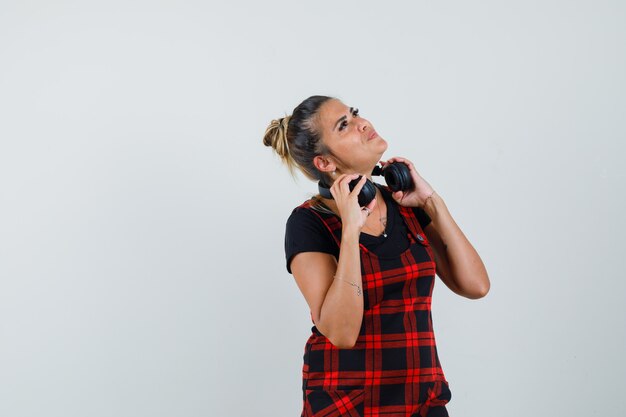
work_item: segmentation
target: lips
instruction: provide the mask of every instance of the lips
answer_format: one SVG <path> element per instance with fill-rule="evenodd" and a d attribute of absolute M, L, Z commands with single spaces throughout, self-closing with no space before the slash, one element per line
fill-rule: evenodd
<path fill-rule="evenodd" d="M 370 135 L 369 134 L 368 140 L 371 140 L 378 136 L 376 131 L 374 129 Z"/>

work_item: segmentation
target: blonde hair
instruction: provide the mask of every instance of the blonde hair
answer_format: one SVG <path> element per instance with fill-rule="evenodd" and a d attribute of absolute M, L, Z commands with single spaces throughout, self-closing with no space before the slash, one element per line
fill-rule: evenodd
<path fill-rule="evenodd" d="M 319 126 L 319 110 L 322 104 L 334 97 L 327 96 L 311 96 L 298 105 L 290 115 L 277 119 L 272 120 L 265 132 L 263 142 L 265 146 L 272 147 L 281 159 L 287 166 L 291 174 L 295 176 L 296 167 L 308 178 L 314 181 L 327 180 L 327 175 L 319 171 L 313 163 L 314 156 L 323 155 L 329 153 L 322 140 Z"/>
<path fill-rule="evenodd" d="M 264 145 L 272 147 L 280 158 L 282 162 L 286 164 L 292 176 L 295 175 L 295 169 L 297 165 L 293 159 L 289 154 L 289 149 L 287 135 L 288 123 L 292 116 L 286 116 L 282 118 L 272 120 L 265 132 L 263 140 Z"/>

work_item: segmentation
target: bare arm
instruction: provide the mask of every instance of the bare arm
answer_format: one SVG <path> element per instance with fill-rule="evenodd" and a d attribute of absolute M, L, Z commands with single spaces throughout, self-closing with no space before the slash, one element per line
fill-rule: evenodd
<path fill-rule="evenodd" d="M 347 283 L 351 282 L 362 289 L 358 235 L 344 230 L 342 234 L 341 249 L 338 262 L 332 255 L 318 252 L 305 252 L 297 254 L 291 262 L 291 269 L 298 286 L 310 307 L 313 320 L 319 331 L 329 339 L 332 344 L 340 348 L 349 348 L 354 346 L 360 330 L 363 314 L 363 296 L 356 287 Z M 333 279 L 334 275 L 341 279 Z"/>
<path fill-rule="evenodd" d="M 427 201 L 424 210 L 433 221 L 424 230 L 434 251 L 437 268 L 437 273 L 445 284 L 454 292 L 469 299 L 476 299 L 484 297 L 489 291 L 490 283 L 486 269 L 479 255 L 451 216 L 442 198 L 436 192 Z"/>
<path fill-rule="evenodd" d="M 399 204 L 409 207 L 422 207 L 433 221 L 424 230 L 433 247 L 437 269 L 437 273 L 445 284 L 454 292 L 462 296 L 472 299 L 484 297 L 489 291 L 490 283 L 485 266 L 477 252 L 463 233 L 450 214 L 443 200 L 417 172 L 413 164 L 405 158 L 395 157 L 386 162 L 402 162 L 408 166 L 415 186 L 413 190 L 405 192 L 399 191 L 393 193 L 393 197 Z"/>
<path fill-rule="evenodd" d="M 342 238 L 340 248 L 339 258 L 336 262 L 332 255 L 318 252 L 305 252 L 297 254 L 291 261 L 291 269 L 295 279 L 311 310 L 313 320 L 319 331 L 329 339 L 332 344 L 340 348 L 348 348 L 353 347 L 359 334 L 363 316 L 363 297 L 360 259 L 359 236 L 367 215 L 358 204 L 358 195 L 367 177 L 362 178 L 358 185 L 350 192 L 349 181 L 359 176 L 352 174 L 339 176 L 330 189 L 342 220 Z M 373 199 L 368 207 L 370 211 L 377 202 Z"/>

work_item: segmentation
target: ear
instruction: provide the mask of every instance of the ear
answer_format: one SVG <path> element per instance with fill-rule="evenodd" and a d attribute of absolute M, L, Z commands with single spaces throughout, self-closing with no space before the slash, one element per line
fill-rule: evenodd
<path fill-rule="evenodd" d="M 324 156 L 319 155 L 314 157 L 313 162 L 314 165 L 319 171 L 324 172 L 331 172 L 336 170 L 336 165 L 332 158 L 325 156 Z"/>

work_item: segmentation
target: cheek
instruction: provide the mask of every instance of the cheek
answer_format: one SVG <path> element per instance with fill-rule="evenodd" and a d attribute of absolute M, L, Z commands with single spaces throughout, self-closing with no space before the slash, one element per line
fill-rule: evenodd
<path fill-rule="evenodd" d="M 352 160 L 359 154 L 355 146 L 352 142 L 348 142 L 342 141 L 343 142 L 337 143 L 333 146 L 331 150 L 334 155 L 340 160 L 342 164 L 350 165 Z"/>

